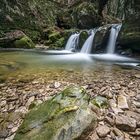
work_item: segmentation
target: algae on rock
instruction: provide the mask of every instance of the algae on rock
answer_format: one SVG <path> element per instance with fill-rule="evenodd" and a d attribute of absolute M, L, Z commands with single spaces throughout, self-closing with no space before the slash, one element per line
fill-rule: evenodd
<path fill-rule="evenodd" d="M 83 137 L 83 134 L 85 134 L 95 127 L 97 122 L 95 113 L 93 112 L 89 106 L 90 101 L 90 97 L 85 91 L 83 88 L 75 87 L 69 87 L 63 91 L 55 96 L 51 99 L 36 107 L 27 114 L 23 123 L 20 127 L 14 139 L 15 140 L 28 140 L 26 139 L 35 140 L 72 140 L 77 138 L 79 139 Z"/>

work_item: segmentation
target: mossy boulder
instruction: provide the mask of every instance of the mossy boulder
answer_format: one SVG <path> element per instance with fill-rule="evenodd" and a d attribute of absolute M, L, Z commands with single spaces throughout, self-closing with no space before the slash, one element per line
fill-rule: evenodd
<path fill-rule="evenodd" d="M 80 33 L 79 40 L 79 50 L 80 50 L 85 42 L 89 35 L 88 36 L 88 31 L 83 31 Z"/>
<path fill-rule="evenodd" d="M 15 41 L 14 44 L 16 48 L 34 48 L 35 46 L 35 45 L 29 37 L 25 36 L 20 39 Z"/>
<path fill-rule="evenodd" d="M 70 86 L 60 93 L 55 96 L 51 99 L 32 109 L 26 116 L 24 121 L 17 132 L 16 136 L 15 136 L 14 140 L 28 140 L 26 139 L 35 140 L 66 140 L 83 139 L 83 136 L 87 135 L 96 125 L 96 121 L 97 122 L 95 113 L 91 110 L 90 105 L 90 97 L 85 91 L 83 88 L 74 86 Z"/>
<path fill-rule="evenodd" d="M 8 32 L 3 34 L 3 35 L 0 39 L 0 47 L 9 48 L 34 48 L 35 46 L 35 45 L 29 37 L 25 35 L 26 34 L 19 30 L 15 30 Z"/>

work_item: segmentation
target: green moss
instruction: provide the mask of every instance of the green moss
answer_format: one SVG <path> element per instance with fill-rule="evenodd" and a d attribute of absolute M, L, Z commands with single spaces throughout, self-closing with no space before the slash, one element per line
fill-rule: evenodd
<path fill-rule="evenodd" d="M 87 31 L 84 31 L 80 33 L 79 40 L 79 49 L 81 49 L 84 43 L 88 37 L 88 35 Z"/>
<path fill-rule="evenodd" d="M 35 46 L 35 45 L 29 37 L 25 36 L 26 37 L 22 37 L 20 40 L 16 40 L 14 43 L 15 47 L 18 48 L 34 48 Z"/>
<path fill-rule="evenodd" d="M 108 107 L 108 100 L 105 98 L 100 96 L 96 96 L 98 97 L 94 97 L 96 98 L 91 101 L 94 105 L 95 105 L 100 108 L 104 108 Z"/>
<path fill-rule="evenodd" d="M 63 47 L 65 42 L 65 38 L 63 37 L 61 38 L 57 41 L 55 42 L 57 43 L 55 43 L 57 47 Z"/>
<path fill-rule="evenodd" d="M 61 36 L 59 32 L 55 32 L 49 35 L 49 41 L 50 39 L 53 43 L 54 42 L 61 38 Z"/>

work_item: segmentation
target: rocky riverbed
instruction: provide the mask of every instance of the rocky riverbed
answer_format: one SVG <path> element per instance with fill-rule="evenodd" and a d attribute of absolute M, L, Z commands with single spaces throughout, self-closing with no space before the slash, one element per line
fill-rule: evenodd
<path fill-rule="evenodd" d="M 76 85 L 84 87 L 88 93 L 93 97 L 100 95 L 108 99 L 109 106 L 107 109 L 103 108 L 98 109 L 97 113 L 98 117 L 98 126 L 89 135 L 85 137 L 85 140 L 96 140 L 100 139 L 111 140 L 140 140 L 140 78 L 140 74 L 138 70 L 133 70 L 123 69 L 125 70 L 105 71 L 97 71 L 92 73 L 88 72 L 84 73 L 77 71 L 70 70 L 66 71 L 58 71 L 58 73 L 54 72 L 50 79 L 49 72 L 44 74 L 28 75 L 19 75 L 15 77 L 8 78 L 5 82 L 0 82 L 0 127 L 0 140 L 11 140 L 13 139 L 18 128 L 21 124 L 24 119 L 25 115 L 35 106 L 42 103 L 61 91 L 69 85 Z M 96 106 L 100 107 L 100 103 Z"/>

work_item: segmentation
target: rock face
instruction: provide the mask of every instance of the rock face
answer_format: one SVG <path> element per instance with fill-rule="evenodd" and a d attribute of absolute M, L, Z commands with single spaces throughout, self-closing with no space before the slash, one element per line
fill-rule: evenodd
<path fill-rule="evenodd" d="M 24 29 L 24 30 L 28 29 L 28 31 L 33 30 L 35 31 L 39 29 L 39 28 L 48 24 L 50 25 L 56 23 L 54 22 L 55 18 L 55 12 L 54 8 L 56 7 L 55 3 L 47 0 L 47 2 L 44 0 L 45 1 L 31 0 L 25 1 L 19 0 L 15 0 L 11 2 L 10 0 L 2 0 L 1 3 L 0 10 L 1 8 L 0 17 L 1 15 L 0 23 L 1 21 L 0 29 L 7 29 L 8 26 L 8 29 L 13 29 L 17 28 Z"/>
<path fill-rule="evenodd" d="M 100 16 L 98 14 L 98 10 L 95 4 L 95 3 L 88 2 L 85 2 L 81 3 L 77 6 L 74 8 L 73 13 L 72 13 L 75 26 L 77 26 L 79 28 L 84 28 L 84 29 L 88 28 L 92 28 L 100 25 L 100 20 L 99 22 Z"/>
<path fill-rule="evenodd" d="M 55 96 L 51 99 L 33 109 L 25 118 L 25 120 L 19 129 L 14 139 L 15 140 L 28 140 L 26 139 L 35 140 L 70 140 L 78 138 L 78 139 L 82 139 L 83 136 L 92 129 L 96 126 L 96 117 L 93 111 L 92 112 L 89 106 L 88 106 L 90 102 L 90 96 L 86 94 L 84 90 L 82 88 L 74 87 L 69 87 L 59 94 Z"/>
<path fill-rule="evenodd" d="M 140 42 L 140 11 L 140 1 L 138 0 L 108 0 L 107 9 L 107 15 L 108 15 L 121 19 L 123 22 L 123 26 L 120 35 L 119 41 L 120 47 L 121 45 L 123 49 L 131 49 L 133 51 L 140 51 L 140 46 L 139 48 Z"/>

